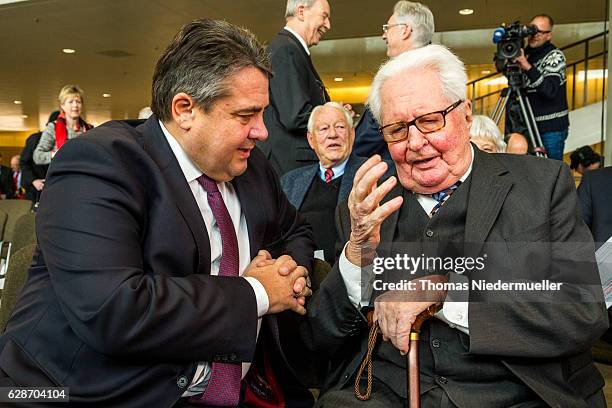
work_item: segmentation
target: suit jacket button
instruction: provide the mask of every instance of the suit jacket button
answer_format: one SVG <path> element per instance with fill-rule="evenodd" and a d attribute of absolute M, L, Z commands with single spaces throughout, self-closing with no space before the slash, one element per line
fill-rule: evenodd
<path fill-rule="evenodd" d="M 230 356 L 230 361 L 235 361 L 237 359 L 237 355 L 234 353 L 233 352 Z"/>
<path fill-rule="evenodd" d="M 435 348 L 439 348 L 441 344 L 440 340 L 438 339 L 433 339 L 432 342 L 432 346 Z"/>
<path fill-rule="evenodd" d="M 177 386 L 182 389 L 185 388 L 188 384 L 188 380 L 186 376 L 180 376 L 177 380 Z"/>
<path fill-rule="evenodd" d="M 431 238 L 434 234 L 434 232 L 430 229 L 429 228 L 426 232 L 426 236 Z"/>

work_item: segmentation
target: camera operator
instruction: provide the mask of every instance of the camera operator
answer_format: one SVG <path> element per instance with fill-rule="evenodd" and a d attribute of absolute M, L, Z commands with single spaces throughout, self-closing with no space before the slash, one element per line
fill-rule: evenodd
<path fill-rule="evenodd" d="M 549 158 L 562 160 L 565 141 L 568 135 L 569 121 L 566 91 L 566 60 L 563 52 L 551 43 L 552 33 L 554 23 L 551 17 L 545 14 L 534 16 L 530 24 L 538 28 L 538 33 L 529 36 L 529 44 L 515 61 L 526 75 L 527 79 L 526 92 L 530 102 L 541 138 Z"/>

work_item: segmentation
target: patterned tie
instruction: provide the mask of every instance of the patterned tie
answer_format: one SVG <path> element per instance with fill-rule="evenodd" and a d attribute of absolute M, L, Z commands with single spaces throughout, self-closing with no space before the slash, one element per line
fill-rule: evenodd
<path fill-rule="evenodd" d="M 222 246 L 222 254 L 220 263 L 219 276 L 239 276 L 239 252 L 236 234 L 232 220 L 215 181 L 203 174 L 197 180 L 207 193 L 207 200 L 220 231 Z M 242 371 L 242 364 L 221 363 L 213 362 L 210 378 L 205 391 L 202 396 L 191 397 L 190 402 L 198 404 L 214 406 L 237 406 L 239 402 Z"/>
<path fill-rule="evenodd" d="M 429 214 L 430 218 L 435 214 L 436 214 L 441 207 L 450 197 L 461 184 L 461 181 L 457 181 L 457 182 L 448 188 L 436 193 L 430 195 L 438 202 L 432 209 Z"/>
<path fill-rule="evenodd" d="M 330 168 L 329 168 L 325 170 L 325 181 L 326 183 L 330 183 L 331 182 L 334 175 L 333 170 Z"/>

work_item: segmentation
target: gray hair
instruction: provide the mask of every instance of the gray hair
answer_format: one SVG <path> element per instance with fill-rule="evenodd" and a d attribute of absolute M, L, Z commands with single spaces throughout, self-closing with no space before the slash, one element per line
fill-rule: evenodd
<path fill-rule="evenodd" d="M 328 102 L 323 105 L 319 105 L 314 108 L 311 113 L 307 125 L 307 129 L 309 133 L 314 133 L 314 119 L 316 114 L 325 107 L 330 107 L 338 110 L 342 112 L 345 118 L 347 124 L 351 129 L 354 127 L 353 120 L 349 112 L 340 103 L 331 101 L 333 102 Z"/>
<path fill-rule="evenodd" d="M 466 89 L 467 77 L 463 62 L 447 48 L 441 45 L 429 45 L 405 52 L 383 64 L 374 78 L 367 103 L 375 119 L 382 125 L 381 90 L 385 82 L 407 71 L 432 70 L 438 74 L 442 84 L 443 96 L 451 103 L 461 99 L 466 99 Z"/>
<path fill-rule="evenodd" d="M 172 118 L 171 107 L 173 97 L 181 91 L 191 96 L 199 108 L 208 113 L 215 101 L 230 94 L 230 85 L 227 79 L 232 75 L 247 67 L 255 67 L 267 76 L 271 77 L 271 67 L 269 55 L 251 32 L 224 21 L 203 19 L 191 22 L 182 27 L 157 62 L 153 76 L 152 91 L 152 110 L 161 121 L 168 121 Z"/>
<path fill-rule="evenodd" d="M 287 3 L 286 7 L 285 18 L 293 17 L 295 14 L 296 10 L 299 5 L 304 5 L 305 8 L 310 8 L 311 6 L 319 0 L 288 0 Z"/>
<path fill-rule="evenodd" d="M 413 45 L 415 47 L 421 47 L 431 43 L 435 29 L 434 22 L 434 16 L 427 6 L 417 2 L 412 2 L 404 0 L 399 0 L 394 7 L 394 13 L 396 16 L 396 23 L 405 23 L 411 26 L 414 34 Z"/>
<path fill-rule="evenodd" d="M 470 131 L 471 138 L 478 138 L 487 140 L 493 143 L 496 147 L 498 153 L 505 153 L 507 144 L 503 141 L 503 136 L 499 128 L 492 119 L 484 115 L 473 115 Z"/>

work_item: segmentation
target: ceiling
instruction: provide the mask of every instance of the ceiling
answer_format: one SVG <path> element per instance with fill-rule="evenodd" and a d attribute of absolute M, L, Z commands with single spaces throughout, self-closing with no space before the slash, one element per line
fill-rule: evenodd
<path fill-rule="evenodd" d="M 88 121 L 98 124 L 109 119 L 134 117 L 141 108 L 149 104 L 150 82 L 155 61 L 180 26 L 196 18 L 224 19 L 249 28 L 263 41 L 269 41 L 284 24 L 285 0 L 46 0 L 32 0 L 6 4 L 8 0 L 0 1 L 0 130 L 22 130 L 39 128 L 57 104 L 56 99 L 59 88 L 66 83 L 77 83 L 85 90 L 85 108 Z M 504 21 L 527 20 L 534 14 L 545 11 L 553 16 L 559 27 L 570 27 L 566 30 L 556 30 L 556 42 L 563 44 L 574 41 L 591 32 L 601 32 L 606 15 L 606 0 L 454 0 L 430 0 L 425 2 L 432 10 L 436 20 L 436 41 L 450 46 L 477 71 L 489 65 L 493 49 L 490 41 L 492 29 Z M 385 44 L 380 38 L 381 26 L 390 16 L 395 0 L 330 0 L 332 12 L 332 27 L 319 46 L 312 49 L 314 63 L 334 96 L 342 98 L 348 88 L 353 88 L 347 99 L 363 100 L 372 76 L 385 57 Z M 473 8 L 473 15 L 460 16 L 458 9 Z M 63 48 L 74 48 L 77 53 L 70 55 L 61 53 Z M 333 78 L 339 76 L 346 79 L 342 82 L 334 82 Z M 578 22 L 592 24 L 564 25 Z M 16 106 L 15 100 L 23 102 Z"/>

